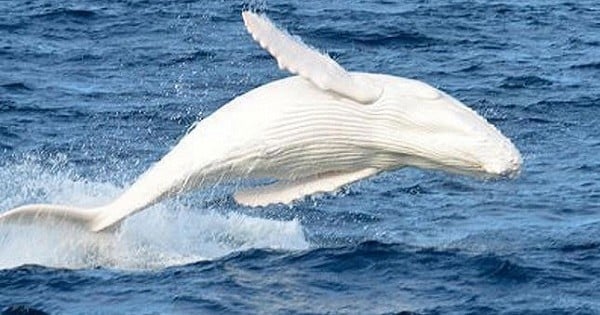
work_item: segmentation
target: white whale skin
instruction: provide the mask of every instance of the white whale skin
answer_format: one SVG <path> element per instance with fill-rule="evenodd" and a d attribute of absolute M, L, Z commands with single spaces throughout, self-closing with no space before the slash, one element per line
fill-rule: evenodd
<path fill-rule="evenodd" d="M 10 210 L 0 215 L 0 222 L 40 220 L 51 217 L 75 222 L 93 231 L 103 231 L 115 226 L 128 216 L 166 198 L 223 181 L 257 178 L 273 179 L 278 182 L 266 186 L 239 191 L 234 196 L 239 203 L 251 206 L 262 206 L 274 203 L 287 203 L 312 193 L 333 191 L 342 186 L 384 171 L 410 166 L 489 178 L 514 176 L 519 173 L 522 162 L 519 152 L 509 139 L 474 111 L 445 93 L 421 81 L 381 74 L 348 72 L 332 60 L 277 29 L 266 17 L 250 12 L 244 12 L 243 16 L 247 27 L 255 39 L 277 59 L 280 67 L 298 75 L 265 84 L 234 99 L 197 124 L 172 150 L 143 174 L 113 202 L 98 208 L 82 209 L 58 205 L 27 205 Z"/>

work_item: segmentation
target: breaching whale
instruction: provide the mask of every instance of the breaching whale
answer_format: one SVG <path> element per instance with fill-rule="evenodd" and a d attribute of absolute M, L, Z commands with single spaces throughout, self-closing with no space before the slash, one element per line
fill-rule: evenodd
<path fill-rule="evenodd" d="M 382 172 L 409 166 L 486 177 L 509 177 L 518 174 L 522 161 L 519 152 L 509 139 L 474 111 L 449 95 L 421 81 L 382 74 L 348 72 L 332 59 L 310 47 L 275 26 L 266 16 L 248 11 L 242 13 L 245 26 L 254 39 L 275 58 L 280 68 L 292 72 L 293 76 L 266 84 L 237 97 L 200 122 L 167 154 L 152 166 L 115 200 L 104 206 L 88 209 L 59 205 L 35 204 L 18 207 L 0 215 L 0 222 L 24 222 L 52 217 L 75 222 L 92 231 L 102 231 L 115 226 L 125 218 L 162 200 L 196 188 L 229 180 L 260 178 L 277 180 L 272 184 L 237 191 L 233 196 L 238 203 L 250 206 L 286 203 L 317 192 L 331 192 L 342 186 Z"/>

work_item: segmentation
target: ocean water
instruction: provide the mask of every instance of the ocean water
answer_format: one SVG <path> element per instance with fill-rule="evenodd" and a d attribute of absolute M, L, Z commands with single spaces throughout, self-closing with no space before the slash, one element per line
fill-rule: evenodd
<path fill-rule="evenodd" d="M 385 73 L 424 80 L 470 105 L 511 138 L 524 156 L 522 175 L 514 180 L 486 181 L 436 172 L 407 169 L 386 173 L 330 194 L 309 197 L 290 206 L 279 205 L 253 209 L 235 205 L 226 184 L 164 202 L 126 220 L 119 232 L 97 235 L 65 225 L 0 226 L 0 309 L 3 314 L 245 314 L 249 313 L 310 314 L 600 314 L 600 5 L 597 1 L 535 0 L 527 1 L 439 0 L 266 1 L 249 3 L 234 1 L 94 1 L 0 0 L 0 212 L 25 203 L 41 202 L 93 206 L 113 199 L 176 143 L 195 121 L 205 117 L 236 96 L 265 83 L 287 76 L 245 31 L 240 14 L 243 8 L 258 8 L 283 27 L 326 52 L 350 70 Z"/>

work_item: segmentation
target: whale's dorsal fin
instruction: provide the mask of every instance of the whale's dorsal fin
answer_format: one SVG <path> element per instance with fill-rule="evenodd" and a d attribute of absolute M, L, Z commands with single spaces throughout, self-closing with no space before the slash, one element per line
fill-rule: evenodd
<path fill-rule="evenodd" d="M 277 60 L 279 68 L 301 76 L 310 81 L 321 89 L 332 91 L 361 103 L 371 103 L 376 101 L 382 93 L 381 88 L 373 86 L 366 82 L 359 82 L 354 78 L 341 66 L 327 55 L 322 54 L 277 28 L 266 16 L 257 14 L 246 10 L 242 15 L 247 29 L 254 39 Z"/>

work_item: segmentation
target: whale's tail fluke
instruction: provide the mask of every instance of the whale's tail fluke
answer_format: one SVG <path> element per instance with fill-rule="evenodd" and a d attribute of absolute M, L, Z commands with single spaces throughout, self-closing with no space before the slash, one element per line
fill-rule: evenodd
<path fill-rule="evenodd" d="M 106 230 L 118 224 L 124 217 L 120 217 L 115 220 L 106 215 L 108 210 L 106 207 L 90 208 L 81 208 L 63 205 L 43 204 L 31 204 L 15 208 L 0 214 L 0 224 L 5 223 L 14 223 L 25 224 L 34 223 L 38 221 L 45 221 L 52 219 L 59 221 L 68 222 L 80 226 L 85 229 L 95 232 Z"/>

